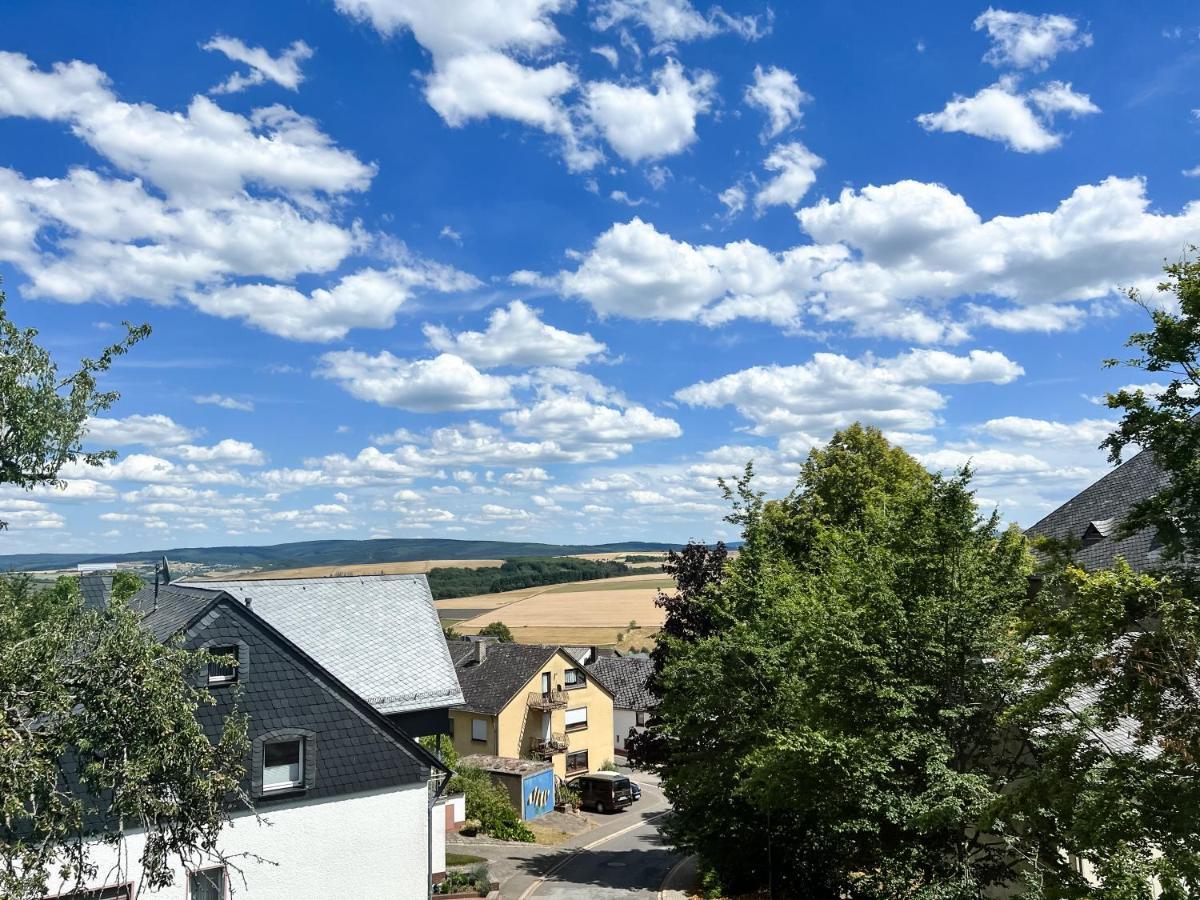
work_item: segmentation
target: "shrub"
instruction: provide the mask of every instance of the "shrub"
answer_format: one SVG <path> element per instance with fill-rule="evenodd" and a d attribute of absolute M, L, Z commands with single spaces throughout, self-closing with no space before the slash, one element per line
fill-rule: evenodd
<path fill-rule="evenodd" d="M 469 766 L 460 766 L 449 787 L 453 791 L 460 791 L 465 794 L 467 818 L 478 821 L 479 830 L 499 839 L 523 842 L 534 842 L 534 835 L 519 817 L 505 790 L 493 782 L 485 771 Z"/>
<path fill-rule="evenodd" d="M 618 771 L 618 768 L 612 759 L 609 759 L 600 766 L 600 771 L 605 771 L 614 772 Z"/>

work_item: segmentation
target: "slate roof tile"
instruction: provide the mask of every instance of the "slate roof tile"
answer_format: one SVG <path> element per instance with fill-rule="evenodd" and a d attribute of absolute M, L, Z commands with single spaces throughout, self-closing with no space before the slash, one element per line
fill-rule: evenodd
<path fill-rule="evenodd" d="M 251 599 L 251 609 L 285 635 L 379 711 L 388 714 L 461 704 L 463 698 L 425 575 L 369 575 L 320 578 L 189 581 L 190 586 L 224 590 L 239 600 Z"/>
<path fill-rule="evenodd" d="M 1029 537 L 1044 536 L 1058 540 L 1082 541 L 1092 527 L 1092 539 L 1075 553 L 1074 560 L 1086 569 L 1093 570 L 1111 567 L 1118 557 L 1122 557 L 1134 570 L 1143 571 L 1154 567 L 1158 563 L 1156 537 L 1151 529 L 1145 529 L 1127 538 L 1118 537 L 1118 526 L 1135 503 L 1161 490 L 1166 485 L 1166 476 L 1157 465 L 1151 453 L 1142 451 L 1111 471 L 1028 529 L 1026 533 Z"/>
<path fill-rule="evenodd" d="M 638 711 L 645 711 L 654 707 L 658 702 L 648 688 L 648 681 L 653 671 L 653 664 L 650 659 L 642 657 L 600 657 L 585 667 L 588 673 L 602 682 L 613 694 L 614 707 Z"/>

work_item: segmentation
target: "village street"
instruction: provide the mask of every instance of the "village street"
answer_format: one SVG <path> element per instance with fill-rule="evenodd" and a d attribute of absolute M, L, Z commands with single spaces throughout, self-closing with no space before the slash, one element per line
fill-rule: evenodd
<path fill-rule="evenodd" d="M 680 856 L 663 842 L 659 828 L 670 814 L 670 806 L 663 796 L 654 777 L 638 772 L 634 777 L 643 789 L 642 799 L 625 812 L 602 816 L 587 814 L 598 823 L 596 827 L 555 847 L 506 843 L 447 844 L 448 851 L 460 850 L 487 857 L 493 880 L 500 882 L 501 900 L 561 900 L 585 897 L 657 897 L 666 877 L 680 861 Z"/>

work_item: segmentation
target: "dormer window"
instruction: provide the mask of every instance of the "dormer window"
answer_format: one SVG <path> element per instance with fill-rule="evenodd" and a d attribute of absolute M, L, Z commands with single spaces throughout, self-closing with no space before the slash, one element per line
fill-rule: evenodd
<path fill-rule="evenodd" d="M 1103 520 L 1096 520 L 1089 523 L 1082 536 L 1081 541 L 1083 547 L 1089 547 L 1099 542 L 1110 535 L 1113 531 L 1115 527 L 1115 520 L 1110 518 Z"/>
<path fill-rule="evenodd" d="M 238 681 L 238 665 L 239 661 L 238 646 L 234 645 L 207 648 L 211 658 L 208 664 L 207 683 L 211 686 L 228 684 Z"/>

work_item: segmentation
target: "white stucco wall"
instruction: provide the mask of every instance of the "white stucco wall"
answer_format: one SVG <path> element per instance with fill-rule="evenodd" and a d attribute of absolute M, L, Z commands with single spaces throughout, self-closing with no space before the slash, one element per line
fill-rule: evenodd
<path fill-rule="evenodd" d="M 636 722 L 636 715 L 634 711 L 614 707 L 613 714 L 614 738 L 614 749 L 623 750 L 625 746 L 625 740 L 631 728 L 635 728 Z M 643 728 L 636 728 L 638 732 L 646 730 Z"/>
<path fill-rule="evenodd" d="M 427 897 L 429 812 L 427 784 L 420 782 L 388 790 L 270 807 L 262 816 L 270 826 L 247 814 L 237 816 L 221 835 L 221 850 L 228 856 L 249 852 L 270 862 L 259 863 L 250 858 L 232 860 L 244 871 L 245 885 L 236 871 L 228 873 L 236 900 L 295 900 L 299 898 L 353 897 L 357 900 L 417 900 Z M 130 833 L 121 854 L 107 847 L 96 847 L 91 858 L 99 865 L 98 876 L 86 885 L 92 887 L 133 882 L 138 898 L 178 898 L 186 896 L 186 867 L 178 867 L 174 885 L 155 892 L 140 889 L 136 867 L 144 842 L 143 833 Z M 206 868 L 203 862 L 190 868 Z M 58 892 L 52 882 L 50 894 Z"/>
<path fill-rule="evenodd" d="M 431 860 L 431 873 L 436 876 L 446 871 L 445 855 L 446 845 L 446 798 L 442 797 L 435 802 L 431 810 L 431 833 L 432 837 Z"/>

